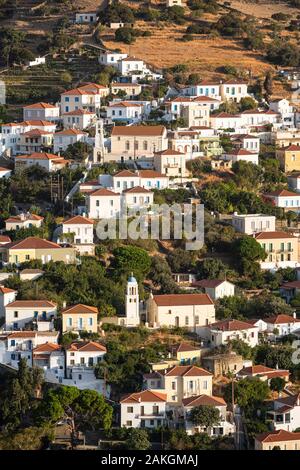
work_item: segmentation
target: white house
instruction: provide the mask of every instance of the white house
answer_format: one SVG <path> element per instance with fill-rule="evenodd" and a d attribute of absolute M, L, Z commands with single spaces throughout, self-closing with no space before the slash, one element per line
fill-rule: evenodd
<path fill-rule="evenodd" d="M 149 189 L 143 188 L 139 186 L 135 186 L 135 187 L 124 190 L 121 197 L 121 202 L 122 208 L 138 210 L 142 208 L 149 208 L 153 203 L 154 194 Z"/>
<path fill-rule="evenodd" d="M 88 194 L 87 197 L 87 203 L 88 217 L 91 219 L 108 219 L 113 217 L 117 217 L 120 212 L 121 206 L 120 194 L 114 192 L 108 189 L 102 188 Z"/>
<path fill-rule="evenodd" d="M 121 427 L 134 428 L 155 428 L 163 426 L 165 424 L 166 412 L 166 401 L 167 395 L 164 393 L 151 390 L 145 390 L 140 392 L 128 394 L 120 400 L 121 410 Z"/>
<path fill-rule="evenodd" d="M 267 381 L 270 385 L 270 381 L 274 378 L 280 377 L 286 382 L 288 382 L 290 373 L 289 370 L 272 369 L 263 365 L 256 365 L 252 366 L 243 367 L 236 375 L 237 380 L 238 379 L 251 378 L 256 377 L 263 381 Z"/>
<path fill-rule="evenodd" d="M 214 322 L 215 320 L 215 308 L 212 299 L 206 294 L 173 294 L 169 295 L 158 295 L 150 296 L 147 307 L 148 319 L 151 326 L 158 327 L 166 326 L 169 327 L 185 327 L 192 331 L 197 332 L 204 326 Z"/>
<path fill-rule="evenodd" d="M 284 397 L 280 397 L 273 402 L 273 410 L 267 412 L 267 417 L 272 420 L 272 428 L 276 431 L 282 430 L 289 431 L 294 431 L 300 428 L 300 394 L 299 394 Z"/>
<path fill-rule="evenodd" d="M 284 314 L 279 314 L 272 317 L 268 317 L 264 319 L 264 320 L 267 325 L 267 332 L 271 333 L 276 337 L 280 337 L 288 335 L 300 329 L 300 319 L 296 318 L 295 314 L 292 316 Z"/>
<path fill-rule="evenodd" d="M 220 91 L 221 97 L 223 101 L 230 100 L 236 102 L 240 102 L 242 98 L 249 96 L 248 95 L 248 88 L 247 83 L 241 80 L 233 79 L 229 80 L 225 82 L 220 84 Z"/>
<path fill-rule="evenodd" d="M 62 226 L 63 230 L 63 234 L 74 233 L 74 244 L 93 244 L 93 221 L 85 217 L 78 215 L 64 220 Z"/>
<path fill-rule="evenodd" d="M 107 108 L 107 118 L 113 121 L 123 121 L 128 123 L 136 123 L 140 121 L 142 117 L 143 109 L 143 104 L 133 103 L 129 101 L 117 101 L 119 102 L 114 102 L 110 104 Z"/>
<path fill-rule="evenodd" d="M 96 23 L 98 19 L 98 15 L 97 12 L 77 12 L 75 15 L 75 23 L 78 24 L 87 24 Z"/>
<path fill-rule="evenodd" d="M 210 123 L 212 128 L 215 129 L 240 129 L 242 126 L 242 119 L 240 114 L 235 115 L 227 113 L 228 112 L 221 112 L 221 113 L 213 115 L 210 118 Z"/>
<path fill-rule="evenodd" d="M 240 214 L 234 213 L 232 219 L 232 224 L 236 231 L 246 234 L 252 235 L 258 232 L 267 232 L 271 231 L 271 232 L 276 230 L 275 223 L 276 225 L 276 217 L 268 215 L 260 214 Z"/>
<path fill-rule="evenodd" d="M 217 347 L 226 344 L 232 340 L 239 339 L 245 342 L 252 347 L 256 346 L 258 343 L 258 328 L 250 323 L 242 321 L 236 320 L 229 320 L 224 320 L 213 323 L 207 326 L 206 330 L 207 338 L 210 341 L 211 347 Z"/>
<path fill-rule="evenodd" d="M 230 136 L 232 142 L 235 148 L 241 148 L 249 151 L 255 153 L 259 153 L 260 147 L 260 139 L 259 137 L 255 135 L 245 134 L 234 134 Z"/>
<path fill-rule="evenodd" d="M 96 116 L 97 115 L 93 112 L 89 111 L 85 109 L 79 109 L 65 113 L 62 115 L 63 123 L 63 127 L 66 129 L 75 128 L 81 130 L 85 129 L 89 126 L 95 122 Z"/>
<path fill-rule="evenodd" d="M 0 285 L 0 318 L 5 316 L 5 307 L 9 304 L 15 301 L 17 293 L 17 291 Z"/>
<path fill-rule="evenodd" d="M 259 126 L 267 124 L 274 124 L 278 122 L 280 117 L 279 114 L 273 111 L 269 110 L 265 111 L 266 110 L 252 109 L 250 110 L 246 110 L 241 113 L 242 125 L 246 127 L 252 127 Z"/>
<path fill-rule="evenodd" d="M 17 155 L 15 158 L 15 166 L 16 170 L 26 168 L 37 165 L 43 168 L 49 172 L 57 171 L 63 168 L 70 163 L 66 160 L 58 155 L 53 154 L 45 152 L 36 152 L 29 155 Z"/>
<path fill-rule="evenodd" d="M 107 96 L 110 91 L 108 87 L 100 85 L 93 83 L 89 83 L 91 84 L 84 85 L 74 89 L 69 90 L 61 94 L 61 113 L 63 114 L 80 109 L 86 109 L 92 112 L 96 112 L 100 109 L 101 103 L 101 97 Z"/>
<path fill-rule="evenodd" d="M 36 322 L 38 327 L 43 331 L 53 329 L 53 324 L 51 329 L 50 326 L 52 320 L 57 316 L 57 306 L 54 302 L 46 300 L 15 300 L 5 306 L 5 330 L 20 330 L 24 328 L 27 323 Z"/>
<path fill-rule="evenodd" d="M 94 221 L 80 215 L 78 215 L 63 221 L 62 228 L 62 233 L 61 238 L 64 239 L 64 234 L 68 241 L 68 234 L 72 234 L 73 238 L 71 242 L 82 255 L 94 254 L 94 240 L 93 229 Z"/>
<path fill-rule="evenodd" d="M 239 80 L 232 79 L 225 82 L 219 82 L 203 81 L 196 85 L 192 85 L 185 89 L 183 92 L 189 96 L 200 96 L 204 95 L 221 101 L 231 100 L 236 102 L 240 102 L 242 98 L 248 96 L 248 87 L 246 82 Z"/>
<path fill-rule="evenodd" d="M 270 102 L 269 107 L 270 105 L 270 110 L 279 114 L 282 122 L 285 127 L 287 126 L 293 129 L 295 126 L 295 115 L 293 106 L 292 106 L 288 100 L 283 98 L 275 99 Z"/>
<path fill-rule="evenodd" d="M 110 66 L 118 67 L 119 60 L 120 61 L 128 57 L 128 54 L 124 53 L 116 52 L 105 50 L 104 50 L 100 52 L 99 59 L 100 64 L 107 66 L 112 65 Z"/>
<path fill-rule="evenodd" d="M 245 161 L 253 164 L 258 165 L 259 161 L 258 157 L 258 153 L 254 153 L 249 151 L 245 149 L 240 148 L 240 149 L 231 150 L 231 151 L 225 154 L 225 160 L 234 163 L 241 161 Z"/>
<path fill-rule="evenodd" d="M 0 346 L 0 362 L 11 366 L 18 369 L 19 360 L 22 358 L 26 359 L 28 366 L 31 367 L 32 363 L 33 349 L 39 345 L 47 343 L 50 344 L 57 344 L 59 333 L 55 331 L 18 331 L 10 334 L 5 338 L 5 342 L 0 341 L 2 344 L 2 349 Z"/>
<path fill-rule="evenodd" d="M 153 383 L 152 390 L 168 394 L 167 395 L 167 401 L 169 406 L 174 405 L 176 406 L 181 405 L 183 399 L 186 398 L 204 394 L 207 395 L 212 395 L 212 382 L 213 374 L 202 368 L 194 365 L 176 365 L 168 369 L 157 370 L 156 372 L 148 374 L 144 374 L 144 388 L 149 388 L 151 383 Z"/>
<path fill-rule="evenodd" d="M 93 367 L 103 360 L 106 353 L 106 347 L 100 343 L 95 341 L 75 341 L 70 344 L 66 349 L 66 363 L 67 369 L 74 366 L 89 367 Z"/>
<path fill-rule="evenodd" d="M 28 105 L 23 108 L 23 117 L 24 121 L 40 120 L 45 121 L 49 121 L 54 122 L 59 120 L 60 110 L 59 106 L 56 106 L 49 103 L 39 102 L 34 104 Z"/>
<path fill-rule="evenodd" d="M 296 211 L 300 210 L 300 194 L 295 193 L 285 190 L 277 190 L 264 195 L 264 198 L 271 201 L 276 207 L 281 207 L 287 210 L 296 210 Z"/>
<path fill-rule="evenodd" d="M 213 437 L 228 435 L 233 435 L 235 431 L 235 426 L 233 420 L 232 413 L 227 412 L 227 405 L 224 399 L 220 397 L 205 395 L 201 395 L 184 398 L 178 412 L 178 416 L 177 421 L 184 424 L 185 429 L 188 435 L 192 435 L 200 432 L 204 432 L 210 436 Z M 206 406 L 212 407 L 218 410 L 220 419 L 217 425 L 206 428 L 193 424 L 190 418 L 190 413 L 193 407 Z"/>
<path fill-rule="evenodd" d="M 29 213 L 24 213 L 14 216 L 12 216 L 5 220 L 5 229 L 6 231 L 13 230 L 18 230 L 24 228 L 24 229 L 34 227 L 40 228 L 41 227 L 43 223 L 44 217 L 31 213 L 27 212 Z"/>
<path fill-rule="evenodd" d="M 213 82 L 207 81 L 203 81 L 196 85 L 192 85 L 183 90 L 184 94 L 194 97 L 200 96 L 204 96 L 212 98 L 221 101 L 221 96 L 220 83 Z"/>
<path fill-rule="evenodd" d="M 65 354 L 61 346 L 56 343 L 47 342 L 43 344 L 37 345 L 32 351 L 32 366 L 38 367 L 43 370 L 46 382 L 57 383 L 62 383 L 65 376 Z"/>
<path fill-rule="evenodd" d="M 156 171 L 152 170 L 141 170 L 134 172 L 127 170 L 123 170 L 113 175 L 108 175 L 104 174 L 99 176 L 99 182 L 103 187 L 110 188 L 115 192 L 121 192 L 127 189 L 137 186 L 151 190 L 152 189 L 164 189 L 169 187 L 169 178 L 166 176 Z"/>
<path fill-rule="evenodd" d="M 226 280 L 214 279 L 205 279 L 193 282 L 191 286 L 204 289 L 205 294 L 206 292 L 212 300 L 217 300 L 217 299 L 229 296 L 234 296 L 235 289 L 235 285 Z"/>
<path fill-rule="evenodd" d="M 62 131 L 55 133 L 53 137 L 53 145 L 54 153 L 62 152 L 63 151 L 67 150 L 68 146 L 74 144 L 78 142 L 86 142 L 87 137 L 87 133 L 83 132 L 83 131 L 78 129 L 70 128 L 71 129 L 66 129 Z"/>
<path fill-rule="evenodd" d="M 183 177 L 187 176 L 186 162 L 187 158 L 185 153 L 172 149 L 168 149 L 154 152 L 154 167 L 156 171 L 169 177 L 172 176 Z"/>
<path fill-rule="evenodd" d="M 0 167 L 0 179 L 3 178 L 10 178 L 11 174 L 12 174 L 12 170 L 8 169 L 9 168 Z"/>

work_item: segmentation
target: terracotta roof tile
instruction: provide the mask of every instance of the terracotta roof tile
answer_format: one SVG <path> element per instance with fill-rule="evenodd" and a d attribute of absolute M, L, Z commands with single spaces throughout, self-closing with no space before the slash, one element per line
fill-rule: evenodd
<path fill-rule="evenodd" d="M 163 295 L 154 295 L 153 298 L 155 302 L 158 306 L 176 306 L 199 305 L 213 305 L 212 299 L 206 294 L 167 294 Z"/>

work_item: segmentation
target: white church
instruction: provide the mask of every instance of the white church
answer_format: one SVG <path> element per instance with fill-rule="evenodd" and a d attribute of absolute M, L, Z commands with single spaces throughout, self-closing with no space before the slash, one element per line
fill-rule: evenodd
<path fill-rule="evenodd" d="M 136 279 L 132 272 L 128 279 L 126 287 L 125 304 L 125 315 L 123 316 L 108 317 L 102 319 L 101 323 L 110 323 L 117 324 L 121 326 L 129 327 L 136 327 L 140 325 L 140 303 L 139 298 L 138 283 Z"/>

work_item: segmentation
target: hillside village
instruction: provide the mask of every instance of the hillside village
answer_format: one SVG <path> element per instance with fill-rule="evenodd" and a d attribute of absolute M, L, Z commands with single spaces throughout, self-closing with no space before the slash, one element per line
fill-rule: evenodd
<path fill-rule="evenodd" d="M 158 28 L 157 12 L 162 14 L 161 21 L 181 25 L 204 14 L 204 22 L 188 24 L 182 44 L 205 40 L 208 19 L 217 14 L 218 41 L 231 41 L 240 25 L 228 18 L 239 13 L 229 2 L 168 0 L 143 5 L 136 18 L 137 2 L 110 2 L 69 12 L 67 4 L 62 7 L 71 24 L 61 26 L 48 51 L 31 47 L 32 35 L 25 40 L 16 26 L 27 17 L 24 9 L 12 14 L 11 2 L 3 2 L 7 11 L 0 34 L 1 95 L 0 186 L 0 449 L 10 450 L 29 449 L 228 450 L 300 450 L 300 381 L 299 350 L 300 328 L 300 115 L 298 97 L 300 86 L 300 54 L 296 40 L 299 27 L 298 2 L 291 2 L 272 14 L 273 33 L 281 35 L 281 45 L 261 36 L 265 18 L 251 30 L 241 32 L 244 41 L 259 52 L 264 68 L 240 68 L 225 61 L 216 73 L 209 66 L 206 75 L 180 62 L 162 67 L 133 52 L 141 40 L 152 37 L 144 23 Z M 204 244 L 197 250 L 186 250 L 187 232 L 176 238 L 174 226 L 167 237 L 151 238 L 152 222 L 164 226 L 165 218 L 155 212 L 154 205 L 179 206 L 181 218 L 186 204 L 194 211 L 204 208 Z M 100 228 L 117 222 L 118 229 L 124 216 L 126 227 L 135 221 L 146 236 L 102 237 Z M 69 26 L 78 32 L 75 40 L 80 53 L 76 54 L 66 32 Z M 278 63 L 285 39 L 289 57 Z M 30 16 L 47 4 L 29 6 Z M 40 17 L 57 13 L 49 8 Z"/>

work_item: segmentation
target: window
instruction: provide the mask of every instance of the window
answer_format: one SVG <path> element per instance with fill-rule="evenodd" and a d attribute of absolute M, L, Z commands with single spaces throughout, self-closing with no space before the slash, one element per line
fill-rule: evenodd
<path fill-rule="evenodd" d="M 86 358 L 82 357 L 80 359 L 80 364 L 83 365 L 85 364 L 85 359 Z"/>
<path fill-rule="evenodd" d="M 195 324 L 198 325 L 199 323 L 199 316 L 195 316 Z"/>
<path fill-rule="evenodd" d="M 194 381 L 193 383 L 193 381 L 189 381 L 189 389 L 192 390 L 193 390 Z"/>
<path fill-rule="evenodd" d="M 203 389 L 206 390 L 208 389 L 208 383 L 206 379 L 204 382 L 203 380 Z"/>
<path fill-rule="evenodd" d="M 15 340 L 11 340 L 11 346 L 15 346 L 16 342 L 15 344 Z"/>
<path fill-rule="evenodd" d="M 185 318 L 185 325 L 188 326 L 189 324 L 189 318 L 187 315 Z"/>
<path fill-rule="evenodd" d="M 14 318 L 18 318 L 18 311 L 14 311 Z"/>
<path fill-rule="evenodd" d="M 130 143 L 131 142 L 127 141 L 125 143 L 125 150 L 130 150 Z"/>
<path fill-rule="evenodd" d="M 172 382 L 172 390 L 176 390 L 176 382 Z"/>
<path fill-rule="evenodd" d="M 91 316 L 88 320 L 88 325 L 91 326 L 93 325 L 93 319 Z"/>
<path fill-rule="evenodd" d="M 143 143 L 143 150 L 147 150 L 148 148 L 148 143 L 149 142 L 145 141 Z"/>
<path fill-rule="evenodd" d="M 78 377 L 79 380 L 82 380 L 82 374 L 79 374 Z"/>
<path fill-rule="evenodd" d="M 158 415 L 159 413 L 159 407 L 157 406 L 153 406 L 153 415 Z"/>
<path fill-rule="evenodd" d="M 130 421 L 126 421 L 126 426 L 131 427 L 132 425 L 132 421 L 128 420 Z"/>
<path fill-rule="evenodd" d="M 72 325 L 72 319 L 70 316 L 68 319 L 68 326 L 71 327 Z"/>
<path fill-rule="evenodd" d="M 127 413 L 133 413 L 133 407 L 131 406 L 129 407 L 127 407 Z"/>

